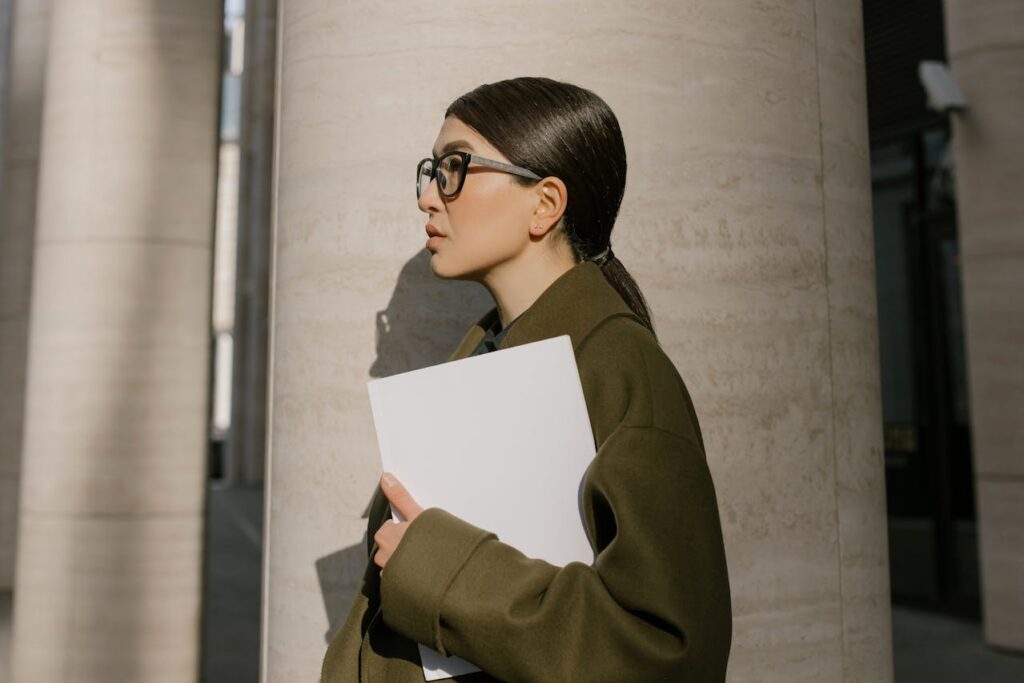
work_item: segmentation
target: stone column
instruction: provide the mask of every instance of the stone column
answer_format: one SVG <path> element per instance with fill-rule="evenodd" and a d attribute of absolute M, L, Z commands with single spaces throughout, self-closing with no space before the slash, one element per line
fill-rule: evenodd
<path fill-rule="evenodd" d="M 0 184 L 2 184 L 3 175 L 3 159 L 7 112 L 10 48 L 12 5 L 12 0 L 0 0 L 0 44 L 2 48 L 0 52 Z"/>
<path fill-rule="evenodd" d="M 299 0 L 281 0 L 279 125 L 264 615 L 264 675 L 267 681 L 314 680 L 329 636 L 344 617 L 365 561 L 363 513 L 380 471 L 365 384 L 376 372 L 409 369 L 408 355 L 421 362 L 442 362 L 457 343 L 467 324 L 490 305 L 460 283 L 434 283 L 423 250 L 425 216 L 415 207 L 411 168 L 429 152 L 450 100 L 481 83 L 519 75 L 544 75 L 590 88 L 609 102 L 623 128 L 631 174 L 614 239 L 615 249 L 648 296 L 663 345 L 693 392 L 719 497 L 734 598 L 735 630 L 730 681 L 886 681 L 892 678 L 886 534 L 861 6 L 858 1 L 739 3 L 657 0 L 623 4 L 526 1 L 508 4 L 393 2 L 373 8 Z"/>
<path fill-rule="evenodd" d="M 228 443 L 227 476 L 234 484 L 261 485 L 264 480 L 266 441 L 266 403 L 271 209 L 273 200 L 273 160 L 277 19 L 277 0 L 248 0 L 246 7 L 245 65 L 243 73 L 240 183 L 239 190 L 233 361 L 232 417 Z"/>
<path fill-rule="evenodd" d="M 4 139 L 3 171 L 0 183 L 0 590 L 13 588 L 13 581 L 25 398 L 25 380 L 33 251 L 36 216 L 36 187 L 39 165 L 39 150 L 50 14 L 50 1 L 17 0 L 11 6 L 11 16 Z"/>
<path fill-rule="evenodd" d="M 0 51 L 0 183 L 2 183 L 3 173 L 3 159 L 6 119 L 9 62 L 10 54 L 10 28 L 12 9 L 12 0 L 0 0 L 0 43 L 3 47 Z"/>
<path fill-rule="evenodd" d="M 1024 180 L 1024 138 L 1021 134 L 1024 107 L 1024 5 L 1018 0 L 945 0 L 948 55 L 954 76 L 968 100 L 968 111 L 953 116 L 953 144 L 964 305 L 979 542 L 984 633 L 988 644 L 1024 651 L 1024 366 L 1021 356 L 1024 338 L 1024 211 L 1020 198 Z"/>
<path fill-rule="evenodd" d="M 207 434 L 210 275 L 222 8 L 204 0 L 174 2 L 63 0 L 54 5 L 46 89 L 29 344 L 24 450 L 14 608 L 13 676 L 15 681 L 191 681 L 197 678 L 202 520 Z"/>

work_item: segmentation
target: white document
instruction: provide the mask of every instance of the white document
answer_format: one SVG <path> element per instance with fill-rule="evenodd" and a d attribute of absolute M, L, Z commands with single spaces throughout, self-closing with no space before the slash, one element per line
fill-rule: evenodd
<path fill-rule="evenodd" d="M 595 445 L 570 337 L 564 335 L 370 381 L 368 387 L 383 468 L 397 477 L 422 507 L 439 507 L 496 535 L 528 556 L 562 566 L 574 560 L 593 565 L 594 556 L 585 533 L 580 502 L 583 477 L 595 454 Z M 445 658 L 427 646 L 419 644 L 425 680 L 432 681 L 478 670 L 477 666 L 457 657 Z"/>

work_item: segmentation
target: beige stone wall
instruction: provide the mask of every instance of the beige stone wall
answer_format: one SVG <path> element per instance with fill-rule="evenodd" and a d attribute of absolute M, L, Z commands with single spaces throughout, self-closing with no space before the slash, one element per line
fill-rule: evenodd
<path fill-rule="evenodd" d="M 973 446 L 985 638 L 990 644 L 1024 651 L 1024 362 L 1020 359 L 1024 343 L 1024 206 L 1020 202 L 1024 181 L 1024 31 L 1024 5 L 1018 0 L 945 0 L 948 52 L 953 74 L 968 100 L 968 112 L 953 116 L 953 138 Z"/>
<path fill-rule="evenodd" d="M 197 677 L 202 514 L 206 456 L 210 273 L 219 72 L 220 6 L 201 0 L 173 2 L 70 0 L 54 5 L 46 84 L 32 296 L 19 533 L 15 580 L 13 674 L 15 681 L 191 681 Z"/>
<path fill-rule="evenodd" d="M 730 681 L 887 681 L 892 673 L 867 132 L 860 3 L 651 1 L 636 3 L 582 2 L 325 4 L 308 0 L 282 0 L 279 115 L 264 613 L 264 675 L 267 681 L 313 680 L 330 634 L 342 621 L 365 562 L 362 516 L 380 470 L 365 384 L 373 377 L 442 361 L 489 300 L 475 285 L 434 281 L 423 249 L 425 216 L 415 206 L 412 166 L 429 152 L 448 102 L 480 83 L 522 75 L 544 75 L 589 87 L 608 101 L 623 127 L 630 168 L 624 204 L 611 241 L 650 299 L 659 336 L 694 395 L 719 496 L 733 592 L 735 624 Z"/>
<path fill-rule="evenodd" d="M 11 7 L 8 85 L 4 138 L 3 179 L 0 198 L 0 589 L 11 589 L 13 582 L 25 396 L 25 369 L 27 353 L 30 295 L 36 214 L 36 192 L 39 163 L 39 150 L 50 14 L 50 1 L 17 0 Z"/>

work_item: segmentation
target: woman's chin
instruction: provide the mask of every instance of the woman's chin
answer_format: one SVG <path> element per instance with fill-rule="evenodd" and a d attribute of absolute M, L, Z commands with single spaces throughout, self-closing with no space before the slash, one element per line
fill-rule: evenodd
<path fill-rule="evenodd" d="M 445 260 L 436 250 L 430 254 L 430 266 L 433 273 L 436 277 L 443 279 L 454 279 L 458 274 L 452 271 L 451 267 L 446 267 Z"/>
<path fill-rule="evenodd" d="M 433 273 L 437 278 L 448 280 L 472 280 L 476 279 L 471 271 L 465 268 L 452 263 L 439 252 L 436 251 L 431 253 L 430 262 L 430 266 Z"/>

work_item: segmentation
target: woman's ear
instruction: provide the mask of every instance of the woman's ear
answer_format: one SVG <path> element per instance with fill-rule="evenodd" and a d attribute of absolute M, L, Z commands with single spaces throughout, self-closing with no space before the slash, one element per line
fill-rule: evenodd
<path fill-rule="evenodd" d="M 531 218 L 531 236 L 538 238 L 542 237 L 555 227 L 564 213 L 567 201 L 567 189 L 563 181 L 556 177 L 550 175 L 538 182 L 533 188 L 536 198 L 536 202 L 533 214 Z"/>

